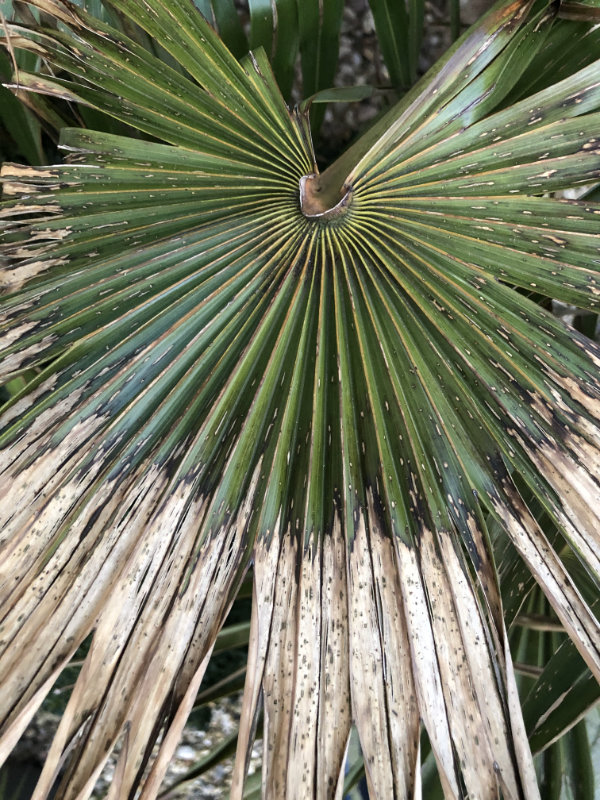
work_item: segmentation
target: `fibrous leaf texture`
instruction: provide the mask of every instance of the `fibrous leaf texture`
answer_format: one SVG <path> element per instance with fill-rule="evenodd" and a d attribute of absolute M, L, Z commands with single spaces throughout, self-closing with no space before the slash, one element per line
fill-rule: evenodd
<path fill-rule="evenodd" d="M 113 0 L 117 10 L 157 39 L 182 68 L 177 72 L 127 37 L 64 0 L 34 0 L 50 27 L 7 26 L 14 47 L 36 51 L 53 69 L 44 75 L 18 75 L 18 86 L 98 108 L 142 132 L 136 139 L 71 128 L 61 134 L 66 163 L 48 167 L 4 166 L 1 368 L 4 379 L 34 368 L 36 377 L 3 409 L 0 489 L 0 686 L 1 754 L 7 755 L 78 645 L 93 632 L 90 650 L 62 720 L 34 797 L 45 798 L 58 778 L 60 799 L 86 798 L 116 742 L 122 747 L 109 798 L 154 797 L 198 689 L 217 634 L 250 563 L 255 579 L 249 663 L 232 797 L 241 798 L 247 753 L 260 707 L 264 707 L 263 795 L 267 798 L 341 798 L 344 753 L 353 720 L 358 730 L 373 798 L 420 797 L 419 728 L 426 726 L 447 798 L 536 798 L 538 791 L 515 685 L 487 524 L 500 522 L 596 677 L 600 675 L 600 627 L 560 554 L 577 557 L 597 585 L 599 575 L 599 348 L 530 300 L 530 292 L 595 310 L 600 300 L 600 204 L 554 199 L 553 191 L 600 180 L 600 61 L 591 62 L 547 89 L 502 109 L 510 72 L 530 63 L 513 46 L 521 35 L 534 49 L 552 24 L 552 11 L 531 2 L 504 2 L 456 44 L 446 57 L 371 133 L 319 177 L 306 117 L 286 107 L 260 51 L 238 63 L 186 0 Z M 562 533 L 561 547 L 549 541 L 527 505 L 532 496 Z"/>

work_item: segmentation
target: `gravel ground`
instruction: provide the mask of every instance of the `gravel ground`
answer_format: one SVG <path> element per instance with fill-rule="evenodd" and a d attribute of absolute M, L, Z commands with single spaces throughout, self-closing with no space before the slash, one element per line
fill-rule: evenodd
<path fill-rule="evenodd" d="M 341 87 L 365 84 L 383 88 L 389 85 L 389 75 L 380 53 L 372 14 L 367 0 L 347 0 L 342 21 L 340 40 L 340 57 L 335 85 Z M 325 161 L 334 157 L 382 110 L 384 102 L 383 95 L 377 95 L 358 103 L 337 103 L 328 105 L 317 147 L 317 155 Z M 431 65 L 444 50 L 449 42 L 449 31 L 443 9 L 444 0 L 427 3 L 426 18 L 426 30 L 419 67 L 420 73 L 424 74 Z"/>
<path fill-rule="evenodd" d="M 389 86 L 389 75 L 379 51 L 373 18 L 367 0 L 346 0 L 341 30 L 340 45 L 340 58 L 335 85 L 340 87 L 364 84 L 379 87 Z M 373 117 L 382 109 L 383 98 L 377 96 L 359 103 L 345 104 L 329 104 L 321 132 L 318 154 L 323 156 L 325 160 L 340 152 Z M 425 26 L 419 62 L 419 74 L 423 75 L 447 49 L 451 43 L 450 36 L 448 4 L 445 0 L 428 0 L 425 10 Z M 463 29 L 477 20 L 493 4 L 494 0 L 461 0 L 461 19 Z"/>
<path fill-rule="evenodd" d="M 204 730 L 195 729 L 190 725 L 186 726 L 182 739 L 174 754 L 164 785 L 168 788 L 194 768 L 194 764 L 210 753 L 211 749 L 235 732 L 238 727 L 241 708 L 241 694 L 210 705 L 210 722 Z M 203 800 L 220 800 L 228 795 L 232 775 L 233 759 L 228 758 L 200 777 L 189 781 L 174 789 L 165 796 L 165 800 Z M 117 759 L 111 759 L 100 778 L 93 796 L 95 798 L 105 797 L 114 773 Z M 257 740 L 254 745 L 249 769 L 249 775 L 260 769 L 262 758 L 262 740 Z"/>

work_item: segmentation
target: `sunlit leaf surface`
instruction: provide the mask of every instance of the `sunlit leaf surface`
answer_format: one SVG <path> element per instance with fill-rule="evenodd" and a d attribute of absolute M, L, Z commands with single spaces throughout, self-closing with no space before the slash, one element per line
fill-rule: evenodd
<path fill-rule="evenodd" d="M 67 751 L 71 752 L 58 796 L 86 798 L 116 741 L 123 746 L 109 798 L 154 797 L 200 684 L 216 637 L 251 559 L 254 563 L 254 602 L 244 706 L 232 798 L 241 797 L 246 755 L 258 711 L 264 702 L 263 794 L 269 798 L 342 797 L 344 755 L 352 719 L 358 728 L 373 798 L 419 796 L 419 725 L 426 726 L 447 797 L 536 798 L 538 791 L 509 655 L 499 587 L 486 525 L 502 525 L 594 675 L 600 676 L 600 626 L 569 570 L 527 506 L 531 496 L 560 530 L 561 544 L 580 561 L 597 588 L 599 575 L 598 348 L 527 298 L 530 291 L 594 310 L 600 301 L 600 204 L 552 199 L 555 189 L 600 181 L 600 61 L 497 113 L 510 88 L 506 65 L 518 74 L 529 66 L 514 44 L 522 33 L 534 45 L 554 21 L 541 2 L 504 3 L 455 45 L 442 63 L 345 156 L 317 177 L 306 117 L 287 109 L 261 52 L 238 63 L 185 0 L 116 0 L 114 6 L 158 40 L 182 68 L 175 70 L 100 21 L 60 0 L 37 0 L 33 4 L 61 23 L 57 28 L 8 27 L 15 47 L 34 50 L 53 66 L 53 76 L 19 75 L 19 86 L 90 105 L 140 129 L 149 141 L 73 129 L 62 132 L 65 164 L 39 168 L 4 166 L 1 364 L 5 380 L 33 367 L 39 374 L 4 408 L 2 438 L 0 573 L 1 754 L 9 752 L 71 654 L 92 630 L 92 642 L 35 795 L 46 797 Z M 148 771 L 149 742 L 165 734 Z"/>

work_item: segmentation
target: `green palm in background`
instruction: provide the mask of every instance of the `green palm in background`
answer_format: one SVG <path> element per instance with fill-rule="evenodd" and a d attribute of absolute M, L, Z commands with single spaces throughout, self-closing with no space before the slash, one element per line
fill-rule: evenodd
<path fill-rule="evenodd" d="M 251 564 L 253 601 L 246 682 L 232 797 L 242 797 L 246 758 L 264 705 L 263 795 L 268 798 L 341 797 L 345 751 L 352 722 L 357 726 L 372 798 L 409 798 L 420 794 L 420 723 L 424 723 L 446 797 L 535 798 L 539 792 L 527 735 L 538 751 L 571 724 L 599 697 L 600 637 L 596 605 L 600 568 L 599 347 L 543 309 L 540 296 L 594 311 L 600 304 L 600 204 L 554 198 L 554 191 L 600 181 L 600 34 L 587 22 L 563 22 L 548 2 L 502 2 L 461 38 L 432 70 L 322 174 L 317 172 L 307 111 L 288 109 L 262 49 L 238 60 L 187 0 L 112 0 L 113 18 L 102 19 L 61 0 L 34 0 L 31 24 L 7 23 L 12 52 L 26 49 L 52 68 L 17 74 L 14 84 L 116 118 L 141 136 L 63 128 L 64 165 L 3 167 L 5 232 L 1 337 L 3 379 L 32 376 L 4 407 L 1 443 L 0 636 L 0 753 L 8 753 L 62 670 L 92 630 L 93 638 L 35 795 L 44 798 L 74 741 L 59 797 L 86 798 L 117 739 L 124 740 L 110 798 L 154 797 L 201 683 L 213 644 Z M 531 620 L 548 614 L 533 577 L 573 642 L 563 641 L 521 708 L 506 633 L 524 607 Z M 297 47 L 301 48 L 310 93 L 330 82 L 335 58 L 319 78 L 320 59 L 338 35 L 341 4 L 322 30 L 320 50 L 306 44 L 315 7 L 282 2 L 278 14 L 285 29 L 271 55 L 287 97 Z M 398 89 L 415 79 L 420 4 L 412 3 L 406 20 L 410 50 L 383 44 Z M 215 22 L 240 57 L 246 42 L 232 3 L 203 3 L 200 9 Z M 598 6 L 574 3 L 561 10 L 593 20 Z M 390 31 L 387 2 L 373 3 L 380 30 Z M 249 45 L 265 43 L 257 12 Z M 499 579 L 491 537 L 504 548 Z M 145 773 L 153 742 L 164 733 Z"/>

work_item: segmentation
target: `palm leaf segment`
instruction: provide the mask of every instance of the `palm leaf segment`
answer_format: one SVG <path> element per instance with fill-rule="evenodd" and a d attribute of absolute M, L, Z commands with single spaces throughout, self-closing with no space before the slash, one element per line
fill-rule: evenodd
<path fill-rule="evenodd" d="M 2 478 L 2 752 L 8 752 L 66 661 L 92 629 L 92 647 L 57 734 L 36 796 L 46 796 L 65 752 L 77 741 L 61 797 L 85 797 L 119 736 L 123 752 L 110 797 L 127 797 L 140 782 L 145 798 L 155 794 L 200 682 L 214 639 L 252 558 L 255 590 L 250 659 L 233 796 L 240 797 L 246 749 L 262 695 L 265 711 L 264 791 L 267 797 L 340 797 L 340 776 L 351 719 L 356 720 L 374 797 L 410 797 L 418 793 L 419 725 L 425 723 L 448 797 L 536 797 L 537 791 L 512 673 L 485 519 L 500 520 L 596 676 L 600 675 L 599 625 L 521 497 L 525 486 L 563 531 L 566 543 L 598 579 L 598 350 L 526 298 L 524 289 L 597 308 L 600 206 L 539 196 L 566 185 L 599 179 L 599 62 L 513 107 L 491 114 L 516 37 L 544 31 L 545 18 L 528 18 L 531 3 L 505 4 L 456 45 L 444 63 L 384 121 L 384 134 L 356 150 L 355 165 L 333 203 L 323 203 L 335 182 L 336 164 L 323 177 L 321 196 L 305 120 L 288 112 L 260 55 L 237 64 L 204 21 L 182 1 L 115 1 L 119 10 L 159 39 L 190 75 L 186 80 L 120 34 L 68 3 L 39 0 L 34 4 L 62 24 L 50 30 L 10 27 L 14 45 L 40 52 L 64 78 L 19 75 L 20 85 L 74 99 L 107 111 L 168 145 L 71 129 L 63 134 L 67 164 L 40 169 L 5 165 L 6 294 L 2 306 L 3 375 L 38 366 L 38 375 L 4 410 Z M 150 773 L 143 768 L 160 727 L 165 731 Z"/>

